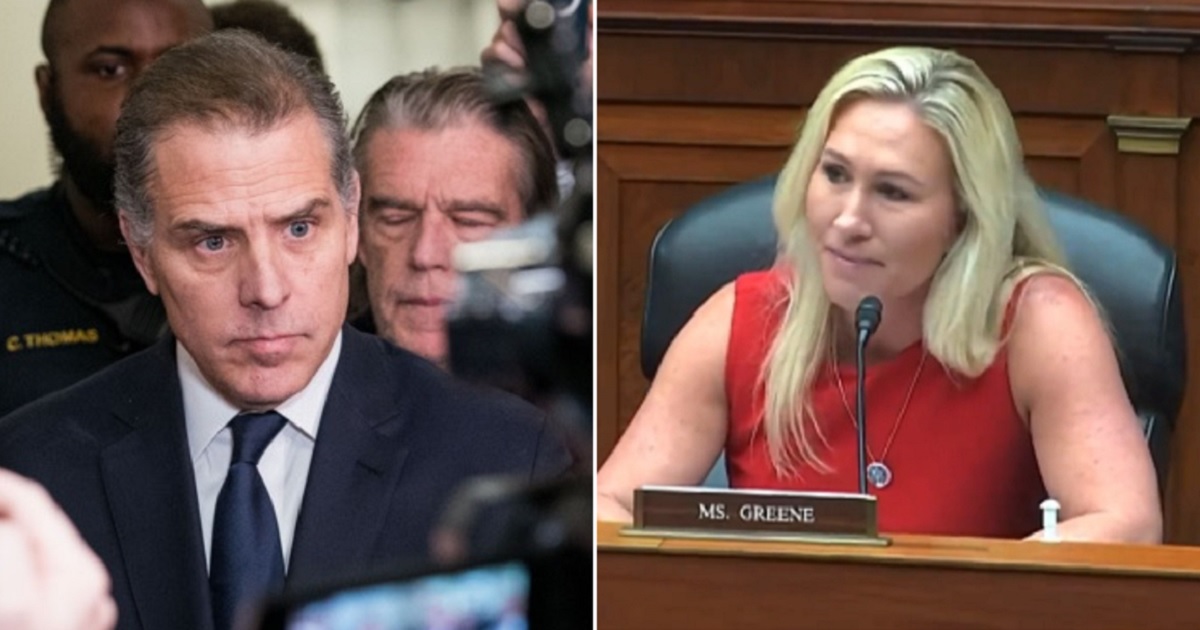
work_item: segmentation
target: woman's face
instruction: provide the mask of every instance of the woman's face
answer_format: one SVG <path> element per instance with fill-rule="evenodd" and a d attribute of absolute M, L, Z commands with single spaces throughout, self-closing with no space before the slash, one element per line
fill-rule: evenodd
<path fill-rule="evenodd" d="M 906 103 L 863 99 L 845 106 L 834 120 L 808 187 L 805 203 L 809 233 L 817 250 L 824 287 L 832 303 L 852 312 L 861 298 L 875 294 L 885 302 L 897 300 L 924 300 L 935 271 L 956 238 L 959 228 L 952 163 L 941 137 Z"/>

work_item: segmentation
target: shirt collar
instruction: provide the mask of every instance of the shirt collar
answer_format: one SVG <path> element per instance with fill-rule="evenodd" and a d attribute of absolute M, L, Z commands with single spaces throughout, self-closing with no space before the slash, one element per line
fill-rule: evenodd
<path fill-rule="evenodd" d="M 176 340 L 176 361 L 182 392 L 190 455 L 194 463 L 231 419 L 242 411 L 231 404 L 218 393 L 202 374 L 196 362 L 180 341 Z M 340 355 L 343 333 L 339 331 L 328 354 L 315 373 L 308 385 L 275 408 L 293 426 L 311 440 L 315 440 L 320 423 L 321 417 Z"/>

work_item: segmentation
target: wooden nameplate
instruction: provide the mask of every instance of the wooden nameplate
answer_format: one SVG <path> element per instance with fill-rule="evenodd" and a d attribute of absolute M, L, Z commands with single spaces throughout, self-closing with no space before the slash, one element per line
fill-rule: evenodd
<path fill-rule="evenodd" d="M 869 495 L 821 492 L 797 492 L 766 490 L 733 490 L 692 487 L 645 486 L 634 491 L 634 524 L 621 530 L 627 535 L 817 542 L 822 543 L 885 545 L 889 542 L 878 535 L 876 497 Z"/>

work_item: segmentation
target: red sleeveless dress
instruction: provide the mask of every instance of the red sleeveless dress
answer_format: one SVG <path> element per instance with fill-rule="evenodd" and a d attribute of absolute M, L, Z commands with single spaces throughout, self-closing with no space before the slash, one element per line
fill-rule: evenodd
<path fill-rule="evenodd" d="M 1014 405 L 1009 382 L 1006 351 L 1002 348 L 989 368 L 976 379 L 950 374 L 933 356 L 928 356 L 914 384 L 925 349 L 920 341 L 889 361 L 871 365 L 866 377 L 869 450 L 893 471 L 891 483 L 881 489 L 868 486 L 877 499 L 880 532 L 1015 538 L 1031 535 L 1041 527 L 1040 501 L 1046 497 L 1029 432 Z M 726 463 L 731 487 L 804 491 L 858 492 L 856 427 L 851 413 L 855 408 L 855 371 L 852 365 L 819 370 L 813 386 L 812 407 L 829 447 L 813 436 L 815 449 L 832 471 L 824 473 L 804 465 L 794 477 L 782 478 L 773 470 L 761 421 L 765 401 L 759 374 L 783 311 L 784 285 L 779 272 L 767 271 L 742 275 L 735 282 L 736 297 L 726 364 L 726 387 L 730 422 L 726 445 Z M 911 400 L 897 428 L 897 417 L 912 386 Z M 845 404 L 835 378 L 842 378 Z"/>

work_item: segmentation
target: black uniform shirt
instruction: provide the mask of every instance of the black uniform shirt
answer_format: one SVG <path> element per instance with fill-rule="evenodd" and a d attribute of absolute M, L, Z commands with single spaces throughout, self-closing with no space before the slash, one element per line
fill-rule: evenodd
<path fill-rule="evenodd" d="M 165 329 L 165 316 L 159 299 L 149 294 L 128 253 L 104 253 L 91 245 L 71 211 L 60 183 L 50 188 L 38 190 L 12 201 L 0 203 L 0 417 L 26 403 L 67 386 L 152 343 Z"/>

